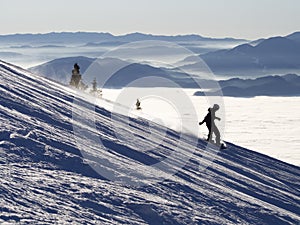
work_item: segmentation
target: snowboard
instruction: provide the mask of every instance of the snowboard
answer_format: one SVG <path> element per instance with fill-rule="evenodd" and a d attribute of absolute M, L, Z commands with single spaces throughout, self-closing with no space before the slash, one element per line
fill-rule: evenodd
<path fill-rule="evenodd" d="M 208 143 L 215 145 L 215 146 L 220 148 L 221 149 L 227 149 L 227 147 L 225 143 L 226 142 L 221 141 L 221 145 L 219 146 L 212 140 L 213 141 L 209 141 L 205 138 L 203 138 L 201 139 Z"/>

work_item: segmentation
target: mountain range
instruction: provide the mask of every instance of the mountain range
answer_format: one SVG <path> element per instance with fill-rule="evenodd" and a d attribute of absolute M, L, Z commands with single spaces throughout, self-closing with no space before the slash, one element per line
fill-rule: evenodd
<path fill-rule="evenodd" d="M 200 56 L 207 64 L 214 73 L 217 74 L 234 76 L 253 75 L 251 74 L 258 75 L 279 73 L 283 74 L 290 73 L 299 73 L 300 69 L 300 39 L 298 33 L 284 37 L 275 37 L 258 41 L 254 46 L 250 44 L 243 44 L 228 50 L 221 50 L 204 54 Z M 195 66 L 193 65 L 188 65 L 187 67 Z"/>
<path fill-rule="evenodd" d="M 289 74 L 282 76 L 269 76 L 253 79 L 245 79 L 235 78 L 227 80 L 222 80 L 218 82 L 221 88 L 220 90 L 214 90 L 205 92 L 199 91 L 195 92 L 194 96 L 213 95 L 220 95 L 220 91 L 224 96 L 239 97 L 244 97 L 267 96 L 300 96 L 300 76 L 293 74 Z"/>
<path fill-rule="evenodd" d="M 52 33 L 40 34 L 20 34 L 0 35 L 0 43 L 7 43 L 38 44 L 52 44 L 63 43 L 67 44 L 82 43 L 120 42 L 129 42 L 151 40 L 163 41 L 174 42 L 183 42 L 206 41 L 211 41 L 234 42 L 247 42 L 243 39 L 225 38 L 209 38 L 194 34 L 190 35 L 176 35 L 172 36 L 162 35 L 157 35 L 138 33 L 139 32 L 122 35 L 116 36 L 109 33 L 85 32 L 63 32 L 59 33 L 53 32 Z"/>
<path fill-rule="evenodd" d="M 105 88 L 122 88 L 128 86 L 132 81 L 150 76 L 160 78 L 164 78 L 175 83 L 184 88 L 200 88 L 190 76 L 184 73 L 164 68 L 158 68 L 145 64 L 133 63 L 129 63 L 125 61 L 113 58 L 108 58 L 98 59 L 96 62 L 100 65 L 97 74 L 91 76 L 90 74 L 86 75 L 84 74 L 86 70 L 96 59 L 84 57 L 69 57 L 65 58 L 57 59 L 41 65 L 31 68 L 30 71 L 65 84 L 69 83 L 73 66 L 77 62 L 81 67 L 81 71 L 85 83 L 90 84 L 96 77 L 98 81 L 102 80 L 105 74 L 109 73 L 111 68 L 122 68 L 116 72 L 105 84 Z M 247 79 L 235 78 L 227 80 L 222 80 L 218 81 L 224 96 L 246 97 L 250 97 L 262 95 L 269 96 L 300 96 L 300 79 L 298 75 L 292 74 L 283 76 L 270 76 L 272 75 L 254 79 Z M 152 83 L 139 83 L 137 87 L 172 87 L 169 82 L 164 82 L 160 79 L 154 79 Z M 202 79 L 198 79 L 199 83 L 205 84 L 207 88 L 215 88 L 215 81 Z M 204 95 L 201 90 L 194 95 Z M 208 94 L 217 94 L 216 90 L 214 90 Z"/>
<path fill-rule="evenodd" d="M 98 33 L 78 32 L 76 33 L 66 32 L 60 33 L 0 35 L 0 44 L 2 47 L 2 59 L 13 61 L 16 63 L 23 62 L 23 65 L 28 64 L 28 58 L 32 57 L 31 61 L 42 62 L 60 57 L 74 57 L 80 55 L 93 58 L 98 56 L 120 45 L 137 41 L 149 41 L 147 40 L 173 42 L 186 49 L 190 54 L 182 56 L 187 58 L 180 59 L 176 53 L 176 49 L 157 49 L 154 53 L 158 54 L 157 57 L 168 55 L 172 58 L 174 53 L 179 61 L 179 69 L 183 69 L 193 74 L 197 74 L 199 69 L 199 60 L 192 60 L 197 56 L 203 59 L 210 69 L 217 75 L 232 77 L 260 77 L 264 75 L 277 74 L 300 73 L 300 64 L 299 60 L 300 54 L 300 32 L 296 32 L 292 34 L 282 37 L 272 37 L 264 40 L 264 38 L 252 41 L 230 38 L 209 38 L 198 35 L 177 35 L 173 36 L 136 33 L 116 36 L 109 33 Z M 16 57 L 11 57 L 14 53 Z M 28 66 L 35 65 L 33 63 Z"/>
<path fill-rule="evenodd" d="M 70 57 L 57 59 L 29 69 L 32 72 L 62 83 L 68 84 L 70 80 L 72 70 L 74 63 L 79 63 L 83 76 L 82 78 L 85 83 L 90 84 L 95 78 L 99 81 L 102 81 L 106 75 L 114 68 L 121 68 L 114 72 L 110 79 L 105 82 L 105 88 L 122 88 L 128 86 L 131 82 L 140 78 L 151 77 L 157 77 L 150 83 L 139 83 L 137 87 L 173 87 L 171 83 L 166 81 L 162 81 L 162 78 L 169 80 L 185 88 L 194 88 L 198 87 L 194 80 L 189 75 L 164 68 L 159 68 L 140 63 L 131 63 L 115 58 L 102 58 L 98 59 L 85 57 L 79 56 L 81 57 Z M 93 63 L 97 64 L 98 68 L 96 73 L 91 75 L 89 74 L 91 73 L 85 74 L 87 68 Z"/>

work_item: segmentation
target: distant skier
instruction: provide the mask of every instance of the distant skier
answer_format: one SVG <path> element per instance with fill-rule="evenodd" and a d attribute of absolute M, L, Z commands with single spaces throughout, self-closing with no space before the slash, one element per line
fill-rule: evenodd
<path fill-rule="evenodd" d="M 136 109 L 139 110 L 141 109 L 141 103 L 138 98 L 136 104 Z"/>
<path fill-rule="evenodd" d="M 213 107 L 208 109 L 208 113 L 205 117 L 202 122 L 199 123 L 199 125 L 203 125 L 201 124 L 206 123 L 207 129 L 208 127 L 209 132 L 207 140 L 208 141 L 212 142 L 212 135 L 215 134 L 216 138 L 216 145 L 220 146 L 221 145 L 220 140 L 220 133 L 214 121 L 215 119 L 220 120 L 221 120 L 220 118 L 215 116 L 216 111 L 219 110 L 219 105 L 215 103 Z"/>

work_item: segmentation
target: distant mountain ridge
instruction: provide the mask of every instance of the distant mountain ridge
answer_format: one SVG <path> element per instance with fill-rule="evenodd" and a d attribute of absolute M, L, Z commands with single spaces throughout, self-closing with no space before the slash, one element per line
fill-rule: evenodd
<path fill-rule="evenodd" d="M 299 42 L 300 42 L 300 32 L 295 32 L 291 34 L 286 36 L 286 38 L 291 39 L 289 40 L 293 40 Z"/>
<path fill-rule="evenodd" d="M 267 96 L 300 96 L 300 76 L 293 74 L 288 74 L 283 76 L 269 76 L 253 79 L 246 79 L 234 78 L 232 79 L 219 81 L 220 86 L 221 88 L 221 92 L 224 96 L 239 97 L 244 97 Z M 219 95 L 220 93 L 219 91 L 213 91 L 205 93 L 201 91 L 197 91 L 194 95 L 199 96 L 203 96 L 204 94 L 211 95 Z"/>
<path fill-rule="evenodd" d="M 66 43 L 83 43 L 85 39 L 91 42 L 95 41 L 104 40 L 102 41 L 108 40 L 114 37 L 112 34 L 107 33 L 85 32 L 75 32 L 77 33 L 69 32 L 63 32 L 59 33 L 55 32 L 50 32 L 52 33 L 38 34 L 16 34 L 4 35 L 0 35 L 0 42 L 29 44 L 32 43 L 36 44 L 40 44 L 47 43 L 45 44 Z"/>
<path fill-rule="evenodd" d="M 198 87 L 194 80 L 189 75 L 164 68 L 159 68 L 140 63 L 131 63 L 115 58 L 105 58 L 99 59 L 80 56 L 76 57 L 69 57 L 56 59 L 38 66 L 30 68 L 28 69 L 32 72 L 62 83 L 68 84 L 70 80 L 72 70 L 74 63 L 79 63 L 83 81 L 89 84 L 96 78 L 100 82 L 103 78 L 104 74 L 106 74 L 113 68 L 121 68 L 113 73 L 110 79 L 105 83 L 105 87 L 110 88 L 122 88 L 128 86 L 133 81 L 137 79 L 152 76 L 152 77 L 163 78 L 170 80 L 178 84 L 182 87 L 189 88 L 194 88 Z M 162 79 L 153 79 L 153 83 L 139 83 L 138 87 L 170 87 L 171 83 L 167 82 L 162 82 Z M 88 68 L 93 62 L 97 63 L 99 67 L 97 73 L 91 76 L 84 74 Z"/>
<path fill-rule="evenodd" d="M 95 77 L 99 82 L 111 67 L 122 68 L 114 73 L 112 77 L 105 83 L 105 87 L 110 88 L 122 88 L 128 86 L 128 84 L 135 80 L 149 76 L 153 76 L 159 78 L 164 78 L 174 82 L 185 88 L 200 88 L 187 74 L 173 71 L 163 68 L 157 68 L 149 65 L 136 63 L 130 63 L 114 58 L 110 58 L 98 59 L 97 62 L 99 65 L 99 73 L 89 77 L 84 74 L 87 68 L 97 59 L 79 56 L 81 57 L 70 57 L 57 59 L 41 65 L 31 68 L 30 71 L 43 76 L 66 84 L 70 82 L 71 73 L 74 63 L 79 63 L 84 82 L 90 84 Z M 218 81 L 224 96 L 245 97 L 250 97 L 263 95 L 270 96 L 300 96 L 300 75 L 292 74 L 281 76 L 267 76 L 254 79 L 244 79 L 236 78 Z M 156 83 L 140 83 L 139 86 L 144 87 L 170 87 L 170 83 L 164 83 L 158 78 Z M 215 81 L 205 80 L 198 80 L 202 83 L 206 83 L 206 88 L 211 88 L 215 87 Z M 202 95 L 205 93 L 198 92 L 194 95 Z M 219 93 L 210 92 L 209 94 L 213 95 Z"/>
<path fill-rule="evenodd" d="M 92 63 L 95 59 L 81 56 L 77 57 L 69 57 L 57 59 L 51 61 L 35 67 L 28 69 L 34 73 L 35 73 L 66 84 L 70 81 L 71 72 L 73 67 L 74 63 L 80 63 L 81 73 L 84 73 L 86 70 Z"/>
<path fill-rule="evenodd" d="M 284 37 L 274 37 L 267 39 L 262 39 L 237 46 L 231 49 L 220 50 L 200 55 L 200 56 L 207 64 L 213 72 L 217 75 L 243 76 L 246 75 L 261 75 L 274 74 L 300 73 L 300 31 Z M 197 63 L 191 62 L 191 56 L 185 59 L 186 64 L 181 68 L 188 69 L 197 68 Z"/>
<path fill-rule="evenodd" d="M 127 42 L 139 41 L 150 40 L 156 40 L 174 42 L 187 41 L 247 41 L 242 39 L 226 38 L 209 38 L 194 34 L 188 35 L 157 35 L 138 33 L 139 32 L 122 35 L 116 36 L 109 33 L 85 32 L 62 32 L 60 33 L 54 32 L 50 33 L 40 34 L 20 34 L 0 35 L 0 42 L 29 44 L 32 43 L 91 43 L 95 42 L 95 43 L 112 41 Z"/>

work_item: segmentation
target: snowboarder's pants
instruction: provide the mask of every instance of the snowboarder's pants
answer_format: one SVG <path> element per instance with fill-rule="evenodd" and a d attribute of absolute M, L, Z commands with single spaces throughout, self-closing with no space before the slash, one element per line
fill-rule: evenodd
<path fill-rule="evenodd" d="M 212 139 L 212 135 L 215 134 L 216 138 L 216 145 L 220 145 L 220 133 L 217 127 L 215 126 L 217 125 L 213 125 L 210 127 L 207 126 L 209 131 L 208 138 L 209 141 L 213 140 Z"/>

